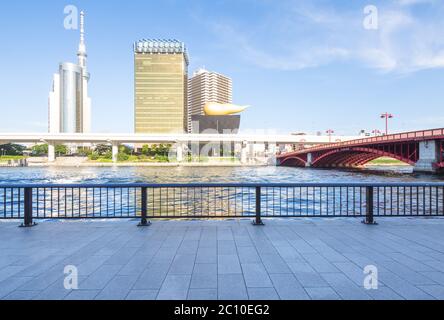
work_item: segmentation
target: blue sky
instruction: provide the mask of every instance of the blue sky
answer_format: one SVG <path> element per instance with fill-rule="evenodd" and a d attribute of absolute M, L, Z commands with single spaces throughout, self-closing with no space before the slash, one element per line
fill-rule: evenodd
<path fill-rule="evenodd" d="M 378 116 L 386 110 L 396 115 L 390 126 L 394 132 L 444 126 L 444 2 L 439 0 L 330 1 L 326 0 L 301 1 L 273 0 L 242 0 L 220 1 L 216 0 L 160 1 L 143 0 L 73 1 L 42 1 L 5 2 L 0 13 L 1 52 L 0 105 L 1 132 L 47 132 L 47 101 L 53 75 L 61 61 L 75 61 L 79 35 L 77 31 L 65 30 L 63 26 L 65 5 L 74 5 L 86 11 L 88 63 L 91 74 L 90 88 L 94 132 L 133 132 L 133 66 L 132 43 L 139 38 L 176 38 L 186 42 L 190 57 L 190 73 L 202 66 L 233 78 L 234 102 L 253 106 L 243 114 L 242 129 L 271 129 L 281 132 L 313 132 L 334 129 L 337 134 L 355 134 L 361 129 L 383 129 L 384 123 Z M 370 3 L 378 9 L 378 30 L 368 30 L 363 27 L 364 9 Z"/>

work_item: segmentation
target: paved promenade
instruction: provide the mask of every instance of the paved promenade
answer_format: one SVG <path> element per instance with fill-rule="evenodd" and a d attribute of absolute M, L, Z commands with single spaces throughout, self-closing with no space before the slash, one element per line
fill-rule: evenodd
<path fill-rule="evenodd" d="M 46 221 L 31 229 L 17 228 L 17 222 L 0 222 L 0 299 L 387 299 L 444 299 L 444 219 L 429 219 L 387 218 L 378 220 L 379 226 L 365 226 L 355 219 L 326 219 L 268 220 L 265 227 L 253 227 L 248 220 L 234 221 L 158 221 L 148 228 L 136 228 L 136 221 Z M 378 290 L 365 290 L 363 269 L 369 264 L 378 267 L 379 285 Z M 68 265 L 76 266 L 79 274 L 79 289 L 71 291 L 64 288 L 64 268 Z"/>

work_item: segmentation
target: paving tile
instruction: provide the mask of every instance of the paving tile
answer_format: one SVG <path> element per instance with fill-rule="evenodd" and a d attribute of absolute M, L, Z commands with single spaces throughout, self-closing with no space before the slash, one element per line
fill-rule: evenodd
<path fill-rule="evenodd" d="M 79 289 L 84 290 L 100 290 L 104 288 L 108 283 L 119 271 L 123 267 L 120 265 L 103 265 L 83 281 L 79 285 Z"/>
<path fill-rule="evenodd" d="M 288 265 L 279 255 L 271 254 L 264 254 L 266 255 L 261 255 L 261 258 L 266 269 L 270 274 L 286 273 L 290 274 L 292 273 Z"/>
<path fill-rule="evenodd" d="M 196 263 L 217 263 L 217 248 L 215 247 L 199 247 L 196 258 Z"/>
<path fill-rule="evenodd" d="M 148 266 L 152 260 L 154 254 L 152 255 L 136 255 L 131 258 L 126 265 L 124 265 L 122 269 L 118 272 L 118 275 L 141 275 L 143 272 Z"/>
<path fill-rule="evenodd" d="M 94 300 L 94 298 L 98 295 L 100 291 L 98 290 L 73 290 L 63 299 L 66 300 L 72 300 L 70 301 L 79 300 Z"/>
<path fill-rule="evenodd" d="M 246 287 L 244 279 L 242 274 L 222 274 L 218 276 L 218 300 L 248 300 L 248 296 Z"/>
<path fill-rule="evenodd" d="M 168 272 L 170 265 L 169 263 L 161 263 L 153 262 L 140 276 L 132 289 L 142 290 L 151 289 L 156 290 L 160 289 L 165 278 Z"/>
<path fill-rule="evenodd" d="M 340 296 L 330 287 L 310 287 L 305 289 L 312 300 L 341 300 Z"/>
<path fill-rule="evenodd" d="M 432 299 L 432 296 L 424 291 L 413 285 L 406 280 L 391 272 L 380 272 L 378 276 L 380 281 L 384 284 L 390 288 L 397 294 L 405 299 L 412 300 L 412 299 L 419 300 L 425 300 Z"/>
<path fill-rule="evenodd" d="M 169 272 L 169 274 L 192 274 L 196 258 L 196 255 L 192 254 L 188 254 L 184 255 L 180 254 L 177 254 L 174 259 L 171 265 Z"/>
<path fill-rule="evenodd" d="M 3 299 L 5 300 L 31 300 L 35 297 L 41 292 L 39 291 L 14 291 L 8 295 Z"/>
<path fill-rule="evenodd" d="M 101 292 L 94 298 L 97 300 L 121 300 L 125 299 L 136 281 L 137 281 L 137 276 L 116 276 L 112 279 L 111 279 Z"/>
<path fill-rule="evenodd" d="M 249 288 L 262 288 L 273 287 L 272 283 L 266 270 L 262 263 L 247 263 L 242 265 L 242 269 L 246 285 Z"/>
<path fill-rule="evenodd" d="M 431 296 L 438 300 L 444 300 L 444 287 L 440 285 L 429 285 L 425 286 L 419 286 L 417 287 Z"/>
<path fill-rule="evenodd" d="M 196 264 L 193 273 L 191 281 L 190 288 L 197 289 L 206 289 L 217 288 L 217 264 Z"/>
<path fill-rule="evenodd" d="M 309 298 L 306 292 L 299 282 L 296 279 L 293 274 L 271 274 L 270 277 L 277 292 L 280 298 L 284 300 L 305 300 Z"/>
<path fill-rule="evenodd" d="M 236 255 L 218 255 L 218 273 L 221 274 L 238 274 L 242 273 L 238 256 Z"/>
<path fill-rule="evenodd" d="M 301 284 L 305 288 L 320 287 L 324 287 L 328 286 L 327 282 L 321 277 L 319 273 L 314 270 L 308 263 L 304 262 L 298 262 L 294 263 L 290 263 L 288 264 L 291 270 L 297 279 Z"/>
<path fill-rule="evenodd" d="M 257 252 L 255 247 L 239 247 L 237 248 L 238 254 L 238 256 L 241 263 L 257 263 L 261 262 L 261 259 Z"/>
<path fill-rule="evenodd" d="M 365 291 L 364 286 L 360 287 L 354 283 L 343 274 L 341 273 L 323 273 L 322 276 L 333 289 L 334 291 L 338 293 L 341 298 L 347 300 L 371 300 L 372 298 Z"/>
<path fill-rule="evenodd" d="M 305 254 L 302 254 L 305 260 L 318 272 L 323 273 L 327 273 L 338 272 L 339 270 L 330 262 L 319 254 L 309 254 L 303 253 Z"/>
<path fill-rule="evenodd" d="M 191 279 L 191 275 L 168 275 L 165 280 L 159 292 L 157 299 L 160 300 L 187 300 L 188 291 Z"/>
<path fill-rule="evenodd" d="M 128 294 L 125 299 L 127 300 L 131 300 L 135 301 L 140 300 L 156 300 L 158 294 L 158 290 L 131 290 Z"/>
<path fill-rule="evenodd" d="M 188 293 L 188 300 L 196 300 L 200 301 L 205 300 L 217 300 L 217 298 L 218 294 L 217 289 L 190 289 Z"/>
<path fill-rule="evenodd" d="M 274 288 L 251 288 L 251 287 L 247 289 L 248 291 L 249 299 L 252 300 L 262 300 L 267 301 L 280 300 L 279 296 Z"/>

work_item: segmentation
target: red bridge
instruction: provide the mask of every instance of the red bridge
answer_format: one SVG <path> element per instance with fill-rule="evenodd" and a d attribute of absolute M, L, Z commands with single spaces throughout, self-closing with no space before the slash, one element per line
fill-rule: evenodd
<path fill-rule="evenodd" d="M 371 161 L 381 157 L 388 157 L 396 159 L 408 164 L 415 166 L 415 171 L 424 172 L 435 172 L 444 168 L 444 128 L 440 129 L 435 129 L 394 134 L 342 142 L 309 148 L 289 153 L 282 154 L 277 157 L 279 165 L 284 166 L 311 167 L 325 168 L 334 167 L 359 167 Z"/>

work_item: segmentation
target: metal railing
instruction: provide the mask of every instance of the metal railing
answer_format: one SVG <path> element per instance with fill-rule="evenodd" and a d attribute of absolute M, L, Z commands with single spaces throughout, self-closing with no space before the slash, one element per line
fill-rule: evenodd
<path fill-rule="evenodd" d="M 295 155 L 309 152 L 322 151 L 328 149 L 342 148 L 347 147 L 353 147 L 368 144 L 375 144 L 395 142 L 412 141 L 416 141 L 430 139 L 444 139 L 444 128 L 437 129 L 425 130 L 411 132 L 399 133 L 365 138 L 333 143 L 325 145 L 312 147 L 304 149 L 300 151 L 292 152 L 280 155 L 284 156 Z"/>
<path fill-rule="evenodd" d="M 421 217 L 444 216 L 444 183 L 384 184 L 351 183 L 345 184 L 321 184 L 308 183 L 304 184 L 133 184 L 79 185 L 0 185 L 0 219 L 24 219 L 24 226 L 31 226 L 36 219 L 55 219 L 140 218 L 143 225 L 147 225 L 149 219 L 172 219 L 183 218 L 196 219 L 253 217 L 257 224 L 261 224 L 263 218 L 280 218 L 291 217 L 295 218 L 314 217 L 364 217 L 367 223 L 373 223 L 374 217 Z"/>

